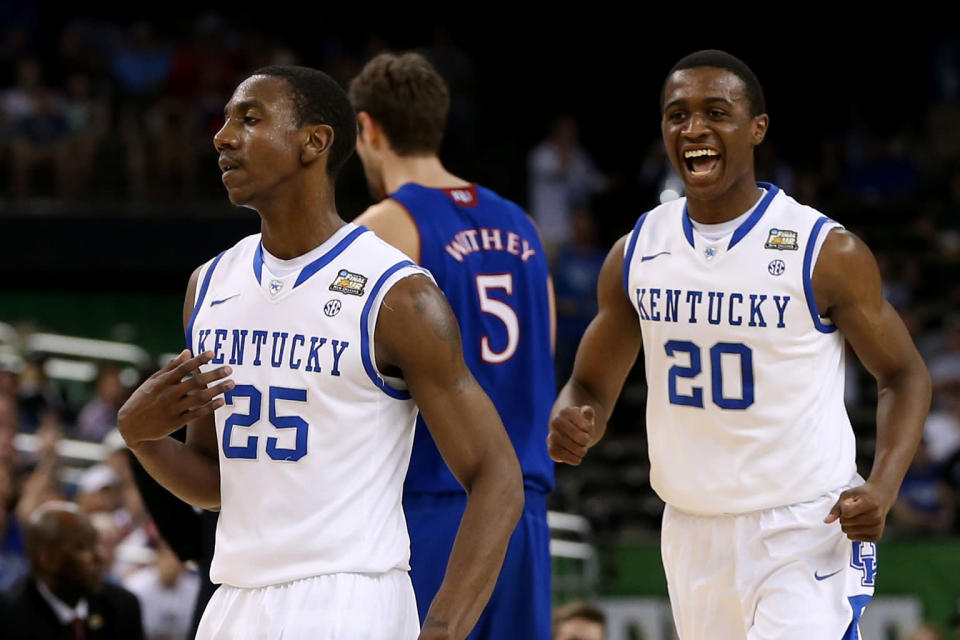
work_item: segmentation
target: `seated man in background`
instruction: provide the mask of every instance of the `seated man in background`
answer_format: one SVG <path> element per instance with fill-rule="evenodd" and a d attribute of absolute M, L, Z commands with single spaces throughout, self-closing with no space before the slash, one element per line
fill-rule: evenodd
<path fill-rule="evenodd" d="M 554 613 L 553 620 L 553 640 L 604 640 L 606 636 L 605 615 L 601 610 L 585 602 L 575 601 L 558 608 Z"/>
<path fill-rule="evenodd" d="M 25 527 L 27 553 L 31 563 L 31 574 L 12 587 L 6 605 L 15 615 L 5 617 L 0 636 L 4 640 L 144 640 L 140 609 L 137 598 L 127 590 L 102 581 L 102 560 L 97 549 L 97 534 L 88 517 L 80 512 L 74 504 L 65 502 L 47 502 L 32 514 Z"/>

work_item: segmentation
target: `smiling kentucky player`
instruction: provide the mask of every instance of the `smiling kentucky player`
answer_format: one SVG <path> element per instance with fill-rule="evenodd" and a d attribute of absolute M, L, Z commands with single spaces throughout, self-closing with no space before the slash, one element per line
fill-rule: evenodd
<path fill-rule="evenodd" d="M 930 400 L 930 377 L 899 316 L 883 298 L 877 264 L 868 248 L 840 225 L 769 184 L 754 182 L 754 148 L 764 140 L 769 122 L 759 81 L 741 60 L 721 51 L 701 51 L 683 58 L 670 70 L 663 88 L 661 131 L 667 154 L 684 183 L 686 197 L 662 205 L 639 217 L 633 232 L 620 239 L 609 254 L 598 281 L 599 311 L 579 346 L 574 373 L 555 403 L 549 438 L 551 456 L 558 461 L 576 465 L 603 434 L 618 394 L 642 344 L 648 385 L 647 426 L 652 487 L 666 503 L 660 543 L 674 618 L 681 640 L 858 638 L 857 621 L 874 591 L 877 574 L 877 546 L 888 514 L 919 441 Z M 856 472 L 854 435 L 843 403 L 845 338 L 878 383 L 877 442 L 873 468 L 866 483 Z"/>

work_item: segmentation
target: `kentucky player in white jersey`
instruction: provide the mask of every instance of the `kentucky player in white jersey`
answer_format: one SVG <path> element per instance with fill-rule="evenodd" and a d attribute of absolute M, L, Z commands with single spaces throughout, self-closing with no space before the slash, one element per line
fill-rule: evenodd
<path fill-rule="evenodd" d="M 882 296 L 878 268 L 867 246 L 827 217 L 793 199 L 773 185 L 754 182 L 753 148 L 763 141 L 769 122 L 758 80 L 743 62 L 721 51 L 701 51 L 683 58 L 668 74 L 662 96 L 662 135 L 667 151 L 688 195 L 641 215 L 633 231 L 618 241 L 607 258 L 599 279 L 599 311 L 579 346 L 574 373 L 555 404 L 548 443 L 553 459 L 577 465 L 603 434 L 613 406 L 642 343 L 648 388 L 647 425 L 652 486 L 666 503 L 660 542 L 675 623 L 681 639 L 759 639 L 859 638 L 857 623 L 875 588 L 878 539 L 918 443 L 930 398 L 929 375 L 900 318 Z M 843 403 L 843 347 L 845 338 L 878 382 L 877 443 L 873 469 L 866 482 L 856 474 L 854 437 Z"/>
<path fill-rule="evenodd" d="M 335 211 L 334 177 L 354 148 L 357 122 L 343 89 L 321 72 L 301 67 L 270 67 L 258 70 L 240 84 L 225 109 L 225 124 L 213 139 L 231 202 L 255 209 L 262 218 L 261 233 L 246 238 L 194 271 L 183 307 L 188 350 L 143 384 L 120 411 L 120 429 L 132 451 L 159 482 L 193 506 L 221 510 L 210 578 L 221 585 L 206 608 L 196 637 L 204 639 L 367 640 L 466 638 L 491 593 L 523 503 L 522 480 L 517 460 L 494 407 L 465 366 L 455 318 L 429 274 L 363 227 L 345 223 Z M 467 488 L 468 500 L 443 585 L 430 605 L 422 630 L 409 577 L 409 541 L 401 504 L 402 486 L 410 456 L 418 407 L 431 422 L 431 433 L 456 477 Z M 186 444 L 167 437 L 185 421 L 189 425 Z"/>

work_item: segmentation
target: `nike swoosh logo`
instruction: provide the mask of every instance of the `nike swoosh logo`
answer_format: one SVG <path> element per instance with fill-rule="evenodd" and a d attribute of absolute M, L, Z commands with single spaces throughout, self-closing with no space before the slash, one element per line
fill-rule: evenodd
<path fill-rule="evenodd" d="M 670 251 L 663 251 L 658 253 L 647 256 L 643 256 L 641 259 L 641 262 L 651 260 L 662 255 L 670 255 Z"/>
<path fill-rule="evenodd" d="M 222 303 L 232 299 L 240 295 L 239 293 L 238 293 L 223 299 L 210 301 L 211 302 L 209 306 L 211 307 Z"/>
<path fill-rule="evenodd" d="M 829 574 L 823 575 L 818 575 L 816 571 L 815 572 L 815 579 L 819 581 L 825 580 L 826 579 L 842 571 L 842 569 L 836 571 Z"/>

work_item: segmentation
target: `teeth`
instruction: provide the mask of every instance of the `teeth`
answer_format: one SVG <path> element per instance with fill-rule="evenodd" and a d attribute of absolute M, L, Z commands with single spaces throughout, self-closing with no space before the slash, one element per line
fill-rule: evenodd
<path fill-rule="evenodd" d="M 713 157 L 720 155 L 716 152 L 708 149 L 699 149 L 697 150 L 691 150 L 684 153 L 684 159 L 707 156 Z"/>

